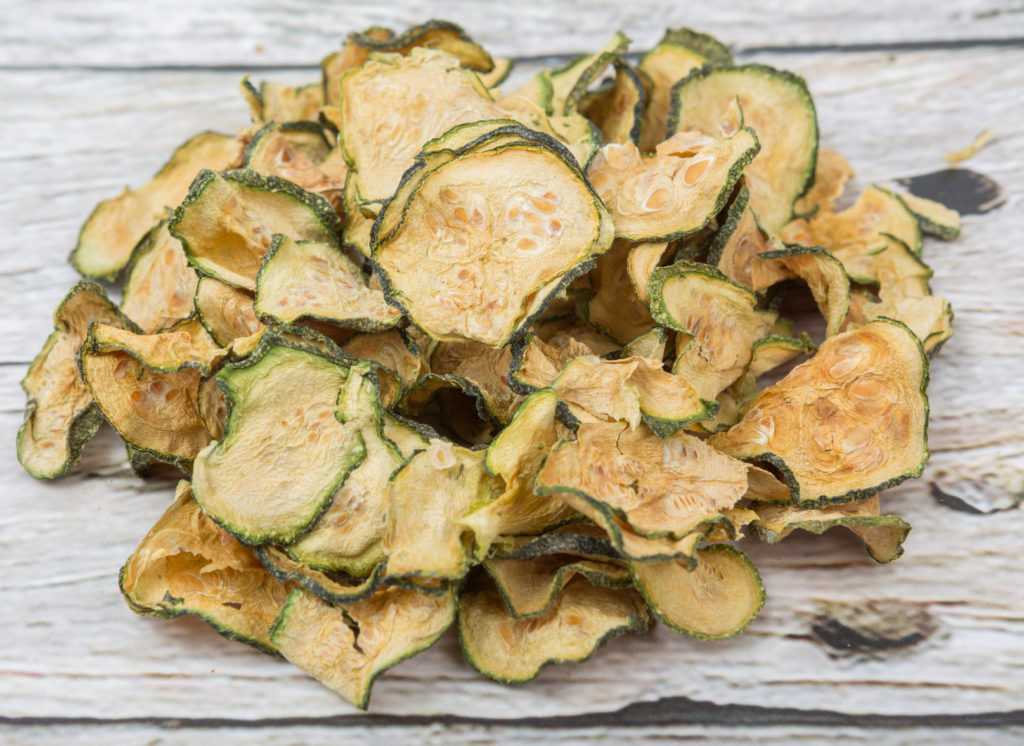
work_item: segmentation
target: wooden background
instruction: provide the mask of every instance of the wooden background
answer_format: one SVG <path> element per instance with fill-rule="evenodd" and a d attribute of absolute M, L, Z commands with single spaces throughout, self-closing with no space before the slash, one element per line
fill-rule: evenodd
<path fill-rule="evenodd" d="M 0 741 L 63 744 L 253 741 L 273 743 L 622 742 L 707 738 L 717 742 L 1021 743 L 1024 739 L 1024 314 L 1024 5 L 1018 0 L 907 0 L 894 9 L 863 1 L 751 0 L 731 4 L 642 0 L 546 0 L 528 3 L 257 0 L 118 2 L 111 0 L 0 1 L 0 170 L 0 443 L 0 641 Z M 637 52 L 653 46 L 666 26 L 686 25 L 713 33 L 731 45 L 740 59 L 787 67 L 806 77 L 817 104 L 824 146 L 841 149 L 859 172 L 854 188 L 942 168 L 944 152 L 964 147 L 985 128 L 995 139 L 965 165 L 1002 184 L 1007 202 L 989 214 L 968 216 L 958 243 L 926 242 L 925 257 L 935 270 L 934 288 L 954 303 L 956 334 L 932 365 L 931 462 L 922 478 L 884 495 L 886 507 L 914 523 L 904 557 L 892 566 L 874 566 L 852 535 L 795 536 L 776 548 L 750 547 L 768 588 L 768 605 L 742 637 L 703 644 L 658 627 L 651 635 L 617 639 L 584 664 L 548 667 L 532 685 L 505 689 L 463 665 L 454 635 L 380 678 L 365 716 L 288 664 L 226 641 L 196 620 L 159 621 L 134 616 L 118 596 L 116 571 L 169 502 L 173 480 L 141 481 L 129 472 L 115 435 L 102 431 L 72 475 L 50 485 L 33 481 L 16 463 L 13 445 L 25 401 L 17 384 L 51 328 L 51 310 L 76 278 L 65 259 L 93 203 L 146 180 L 178 144 L 200 128 L 230 131 L 248 121 L 236 84 L 244 71 L 262 79 L 302 82 L 318 79 L 317 63 L 348 32 L 373 24 L 403 26 L 432 17 L 455 19 L 496 55 L 520 58 L 515 81 L 566 55 L 594 50 L 618 27 L 632 37 Z"/>

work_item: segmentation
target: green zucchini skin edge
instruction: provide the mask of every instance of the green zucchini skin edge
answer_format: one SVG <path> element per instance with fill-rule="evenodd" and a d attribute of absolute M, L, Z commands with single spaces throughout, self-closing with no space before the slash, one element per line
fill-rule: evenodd
<path fill-rule="evenodd" d="M 894 525 L 900 529 L 901 534 L 897 543 L 898 547 L 893 555 L 885 557 L 880 557 L 872 553 L 869 546 L 865 545 L 867 553 L 879 564 L 886 564 L 902 556 L 904 550 L 903 545 L 911 529 L 911 525 L 899 517 L 891 515 L 882 515 L 878 516 L 850 516 L 828 520 L 811 520 L 794 522 L 786 526 L 819 535 L 836 526 L 851 527 L 876 527 L 886 525 Z M 769 545 L 777 543 L 780 539 L 779 533 L 768 528 L 758 521 L 754 521 L 751 525 L 762 542 Z"/>
<path fill-rule="evenodd" d="M 547 613 L 567 583 L 576 575 L 581 576 L 593 585 L 614 589 L 630 588 L 634 586 L 631 577 L 619 578 L 597 571 L 578 567 L 578 562 L 574 561 L 562 566 L 557 570 L 554 578 L 548 590 L 548 596 L 542 609 L 530 613 L 518 614 L 513 607 L 511 598 L 497 576 L 490 569 L 489 565 L 485 562 L 483 566 L 492 580 L 500 595 L 505 602 L 511 616 L 516 619 L 526 619 L 539 617 Z"/>

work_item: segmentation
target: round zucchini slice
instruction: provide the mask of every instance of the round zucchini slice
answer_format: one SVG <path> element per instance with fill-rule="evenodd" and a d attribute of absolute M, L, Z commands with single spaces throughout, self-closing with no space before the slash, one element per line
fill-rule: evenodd
<path fill-rule="evenodd" d="M 302 121 L 315 122 L 324 103 L 322 86 L 318 83 L 295 86 L 272 82 L 262 82 L 257 90 L 245 75 L 241 82 L 242 93 L 249 105 L 253 121 L 258 124 L 270 122 L 286 122 L 290 123 Z"/>
<path fill-rule="evenodd" d="M 195 271 L 190 267 L 180 242 L 168 233 L 168 220 L 162 220 L 135 251 L 127 273 L 127 277 L 122 295 L 121 310 L 146 333 L 154 333 L 168 328 L 177 322 L 190 316 L 194 311 L 194 298 L 199 280 Z"/>
<path fill-rule="evenodd" d="M 485 561 L 483 566 L 494 581 L 512 616 L 517 619 L 536 617 L 543 615 L 549 610 L 564 587 L 577 576 L 584 578 L 594 585 L 610 588 L 631 588 L 633 584 L 629 569 L 623 562 L 599 561 L 556 555 L 528 559 L 508 559 L 492 558 Z"/>
<path fill-rule="evenodd" d="M 917 196 L 910 193 L 901 193 L 899 197 L 910 211 L 914 214 L 918 221 L 922 232 L 946 240 L 954 240 L 959 237 L 961 230 L 961 219 L 959 213 L 938 202 Z"/>
<path fill-rule="evenodd" d="M 919 340 L 904 324 L 884 318 L 870 322 L 862 328 L 828 338 L 813 357 L 757 396 L 739 424 L 711 438 L 710 444 L 733 457 L 769 463 L 780 472 L 790 488 L 793 503 L 806 508 L 869 498 L 880 490 L 920 474 L 928 457 L 926 434 L 928 406 L 925 392 L 929 368 Z"/>
<path fill-rule="evenodd" d="M 233 287 L 211 277 L 204 276 L 199 279 L 196 289 L 194 303 L 198 318 L 204 327 L 218 344 L 225 347 L 242 340 L 257 340 L 266 327 L 257 317 L 254 305 L 253 295 L 248 291 Z"/>
<path fill-rule="evenodd" d="M 625 59 L 617 58 L 612 61 L 615 69 L 615 77 L 612 85 L 593 94 L 587 94 L 581 102 L 580 110 L 601 132 L 605 143 L 638 143 L 644 121 L 643 117 L 646 103 L 646 94 L 642 80 L 634 68 Z"/>
<path fill-rule="evenodd" d="M 320 165 L 332 150 L 319 125 L 312 122 L 292 121 L 282 124 L 278 120 L 268 124 L 255 133 L 243 156 L 243 167 L 265 176 L 276 176 L 287 180 L 307 191 L 325 197 L 339 212 L 343 207 L 342 194 L 347 173 L 347 166 L 342 158 L 336 158 L 335 162 L 340 161 L 341 170 L 329 173 L 321 169 Z"/>
<path fill-rule="evenodd" d="M 599 78 L 606 68 L 626 52 L 630 41 L 622 32 L 616 32 L 600 51 L 594 54 L 577 57 L 561 69 L 550 71 L 549 76 L 551 87 L 551 95 L 549 112 L 558 115 L 562 115 L 578 113 L 579 107 L 590 85 Z"/>

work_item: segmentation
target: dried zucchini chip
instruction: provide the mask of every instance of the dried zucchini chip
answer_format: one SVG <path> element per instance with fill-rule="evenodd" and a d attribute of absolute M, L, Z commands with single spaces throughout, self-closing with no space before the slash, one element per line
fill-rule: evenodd
<path fill-rule="evenodd" d="M 453 591 L 437 596 L 396 588 L 385 588 L 366 600 L 344 607 L 333 606 L 302 590 L 293 591 L 270 632 L 272 641 L 284 657 L 359 708 L 366 709 L 375 678 L 385 670 L 431 646 L 454 621 L 456 605 Z"/>
<path fill-rule="evenodd" d="M 478 73 L 478 76 L 483 84 L 489 89 L 491 89 L 492 95 L 498 95 L 497 87 L 506 81 L 515 66 L 515 62 L 511 59 L 507 58 L 493 58 L 493 68 L 488 72 Z"/>
<path fill-rule="evenodd" d="M 258 319 L 255 311 L 253 295 L 248 291 L 233 287 L 211 277 L 202 276 L 196 288 L 194 303 L 197 315 L 201 323 L 219 345 L 227 347 L 238 340 L 257 339 L 266 328 Z"/>
<path fill-rule="evenodd" d="M 753 528 L 765 544 L 775 544 L 797 529 L 820 534 L 836 526 L 844 526 L 864 540 L 869 555 L 879 563 L 887 563 L 900 557 L 903 553 L 903 543 L 911 528 L 909 524 L 894 515 L 881 515 L 878 496 L 857 502 L 820 508 L 803 509 L 795 506 L 785 505 L 755 504 L 754 509 L 758 515 Z"/>
<path fill-rule="evenodd" d="M 806 283 L 826 323 L 826 336 L 832 336 L 838 333 L 846 320 L 850 306 L 850 281 L 842 263 L 826 249 L 820 246 L 810 247 L 794 244 L 786 244 L 782 247 L 762 252 L 759 256 L 759 261 L 777 263 Z"/>
<path fill-rule="evenodd" d="M 323 89 L 319 83 L 294 86 L 271 82 L 261 82 L 258 89 L 251 83 L 247 74 L 242 80 L 240 85 L 242 93 L 248 103 L 253 121 L 258 124 L 270 122 L 280 122 L 317 121 L 319 110 L 324 104 Z"/>
<path fill-rule="evenodd" d="M 868 284 L 878 281 L 873 271 L 871 255 L 884 247 L 886 236 L 891 236 L 903 242 L 916 254 L 921 254 L 921 235 L 917 219 L 898 196 L 876 185 L 864 190 L 854 205 L 839 213 L 822 213 L 808 220 L 795 220 L 784 227 L 778 234 L 786 241 L 811 246 L 823 246 L 842 262 L 851 279 Z"/>
<path fill-rule="evenodd" d="M 853 168 L 839 152 L 822 148 L 818 149 L 813 184 L 806 194 L 795 202 L 794 212 L 797 217 L 808 217 L 820 213 L 834 213 L 837 199 L 842 196 L 846 182 L 856 176 Z"/>
<path fill-rule="evenodd" d="M 576 58 L 561 69 L 550 71 L 549 78 L 552 89 L 549 112 L 556 115 L 564 115 L 578 113 L 580 105 L 590 85 L 597 80 L 607 67 L 627 50 L 630 40 L 621 32 L 616 32 L 600 51 L 591 55 L 583 55 Z"/>
<path fill-rule="evenodd" d="M 656 146 L 654 154 L 645 155 L 632 143 L 612 143 L 603 147 L 588 168 L 588 175 L 594 188 L 608 207 L 614 219 L 616 237 L 634 241 L 658 241 L 671 240 L 700 230 L 724 207 L 746 167 L 758 153 L 758 139 L 750 128 L 740 127 L 721 137 L 710 136 L 697 129 L 680 131 Z"/>
<path fill-rule="evenodd" d="M 317 569 L 309 564 L 295 559 L 283 548 L 269 544 L 254 547 L 254 553 L 273 576 L 284 583 L 297 585 L 331 604 L 349 604 L 366 600 L 379 590 L 383 582 L 383 563 L 370 568 L 365 578 L 351 575 L 343 571 L 334 571 Z"/>
<path fill-rule="evenodd" d="M 685 380 L 663 370 L 661 362 L 642 357 L 633 357 L 616 360 L 602 360 L 594 356 L 576 357 L 567 363 L 552 384 L 560 400 L 566 404 L 572 416 L 579 422 L 625 422 L 635 429 L 642 420 L 657 436 L 666 437 L 688 424 L 712 416 L 715 403 L 702 400 L 695 389 Z"/>
<path fill-rule="evenodd" d="M 255 309 L 261 320 L 267 323 L 291 323 L 301 321 L 318 321 L 366 332 L 380 331 L 394 326 L 402 321 L 400 313 L 385 302 L 382 291 L 370 289 L 360 269 L 334 245 L 311 241 L 295 241 L 278 233 L 274 238 L 265 256 L 256 281 Z"/>
<path fill-rule="evenodd" d="M 657 361 L 659 364 L 663 361 L 668 348 L 670 332 L 666 331 L 663 327 L 658 326 L 633 340 L 623 347 L 620 357 L 625 358 L 637 356 Z"/>
<path fill-rule="evenodd" d="M 750 623 L 764 605 L 765 593 L 759 573 L 746 555 L 732 546 L 717 544 L 698 550 L 696 568 L 677 561 L 632 563 L 634 582 L 656 615 L 671 629 L 704 640 L 719 640 L 739 633 Z"/>
<path fill-rule="evenodd" d="M 623 58 L 616 58 L 612 61 L 615 69 L 615 78 L 610 86 L 593 94 L 587 93 L 580 104 L 580 111 L 601 131 L 604 141 L 610 143 L 637 143 L 640 137 L 646 101 L 646 95 L 643 83 L 635 69 Z"/>
<path fill-rule="evenodd" d="M 359 204 L 357 190 L 358 184 L 356 175 L 354 171 L 349 171 L 346 177 L 342 197 L 345 222 L 342 231 L 342 240 L 345 247 L 365 257 L 369 257 L 371 253 L 370 240 L 375 219 L 375 215 L 365 213 Z"/>
<path fill-rule="evenodd" d="M 718 271 L 708 266 L 689 262 L 678 262 L 671 266 L 654 270 L 649 283 L 652 314 L 657 322 L 682 333 L 676 336 L 677 358 L 672 371 L 693 385 L 701 398 L 712 401 L 727 387 L 739 378 L 750 360 L 753 343 L 767 334 L 776 318 L 776 313 L 757 309 L 754 293 L 730 281 Z"/>
<path fill-rule="evenodd" d="M 374 228 L 373 254 L 389 301 L 402 307 L 415 324 L 439 341 L 476 341 L 497 348 L 528 326 L 533 316 L 564 286 L 588 268 L 588 262 L 610 248 L 613 227 L 610 216 L 583 176 L 559 145 L 538 139 L 533 143 L 459 152 L 445 151 L 435 156 L 446 161 L 431 169 L 425 159 L 403 177 L 405 183 L 415 183 L 413 193 L 403 200 L 401 191 L 382 211 Z"/>
<path fill-rule="evenodd" d="M 583 423 L 579 428 L 576 441 L 564 441 L 555 447 L 536 476 L 534 488 L 539 495 L 556 495 L 591 519 L 597 511 L 610 523 L 621 524 L 648 538 L 678 540 L 693 534 L 721 515 L 723 510 L 734 507 L 747 491 L 747 465 L 713 449 L 697 438 L 681 432 L 661 439 L 644 426 L 632 429 L 622 423 Z"/>
<path fill-rule="evenodd" d="M 756 63 L 739 67 L 696 70 L 673 87 L 666 137 L 681 131 L 695 130 L 728 136 L 745 126 L 755 131 L 761 149 L 745 171 L 752 207 L 768 231 L 776 231 L 792 219 L 794 202 L 810 188 L 815 172 L 818 132 L 816 111 L 804 80 L 795 74 Z"/>
<path fill-rule="evenodd" d="M 235 166 L 242 153 L 242 144 L 232 136 L 203 131 L 178 147 L 170 159 L 149 183 L 136 190 L 126 190 L 119 196 L 102 202 L 95 208 L 81 229 L 77 244 L 71 256 L 71 263 L 80 273 L 88 277 L 111 280 L 129 262 L 134 248 L 167 213 L 184 199 L 194 178 L 203 168 L 218 171 Z"/>
<path fill-rule="evenodd" d="M 166 329 L 193 313 L 195 295 L 199 278 L 190 266 L 179 241 L 168 233 L 167 220 L 162 220 L 139 246 L 133 255 L 122 295 L 121 310 L 146 333 L 152 333 Z"/>
<path fill-rule="evenodd" d="M 669 254 L 670 243 L 665 242 L 631 244 L 626 261 L 627 272 L 637 297 L 644 305 L 651 303 L 648 288 L 650 277 L 654 270 L 661 265 Z"/>
<path fill-rule="evenodd" d="M 290 588 L 269 574 L 250 549 L 225 532 L 203 513 L 192 497 L 189 483 L 183 480 L 178 483 L 174 502 L 146 535 L 120 571 L 120 589 L 131 609 L 137 613 L 169 618 L 185 614 L 200 617 L 226 638 L 241 641 L 268 652 L 276 651 L 268 631 L 284 606 Z"/>
<path fill-rule="evenodd" d="M 424 366 L 418 352 L 416 343 L 402 330 L 389 329 L 381 332 L 355 335 L 343 344 L 342 349 L 347 354 L 360 359 L 368 360 L 377 364 L 381 400 L 384 406 L 391 407 L 397 402 L 402 394 L 420 379 L 424 371 Z"/>
<path fill-rule="evenodd" d="M 588 659 L 603 642 L 626 632 L 641 634 L 649 628 L 650 616 L 644 600 L 633 589 L 613 589 L 593 585 L 582 578 L 576 578 L 567 584 L 543 615 L 526 619 L 513 618 L 499 592 L 492 587 L 462 593 L 459 599 L 459 635 L 466 662 L 489 677 L 506 684 L 529 682 L 546 663 L 578 662 Z"/>
<path fill-rule="evenodd" d="M 549 610 L 562 590 L 576 576 L 584 578 L 593 585 L 609 588 L 632 588 L 633 582 L 628 567 L 622 562 L 597 561 L 560 555 L 550 555 L 531 559 L 509 559 L 491 558 L 484 562 L 484 567 L 493 580 L 512 617 L 518 619 L 541 616 Z"/>
<path fill-rule="evenodd" d="M 604 561 L 622 559 L 621 555 L 608 539 L 605 530 L 593 523 L 582 518 L 552 529 L 543 534 L 535 536 L 505 536 L 496 541 L 492 549 L 491 555 L 500 559 L 529 559 L 554 555 L 568 555 L 574 557 Z"/>
<path fill-rule="evenodd" d="M 513 346 L 512 361 L 510 366 L 509 383 L 514 390 L 526 393 L 549 387 L 566 363 L 575 357 L 593 355 L 594 351 L 589 346 L 570 337 L 560 337 L 550 345 L 535 334 L 529 334 Z"/>
<path fill-rule="evenodd" d="M 292 183 L 274 176 L 265 177 L 245 168 L 218 174 L 204 169 L 195 180 L 186 198 L 177 209 L 170 224 L 170 232 L 181 241 L 192 265 L 201 272 L 229 284 L 252 291 L 255 287 L 257 274 L 274 234 L 284 234 L 295 240 L 310 240 L 337 244 L 342 222 L 325 198 L 306 191 Z"/>
<path fill-rule="evenodd" d="M 340 157 L 340 172 L 336 168 L 329 173 L 321 169 L 320 165 L 332 150 L 320 126 L 311 122 L 300 121 L 282 124 L 275 122 L 268 124 L 255 133 L 243 156 L 243 167 L 265 176 L 275 176 L 288 180 L 307 191 L 325 197 L 339 212 L 343 205 L 342 195 L 347 174 L 347 165 Z"/>
<path fill-rule="evenodd" d="M 898 195 L 905 205 L 917 219 L 922 232 L 946 240 L 954 240 L 959 237 L 962 225 L 959 213 L 938 202 L 917 196 L 910 193 L 903 193 Z"/>
<path fill-rule="evenodd" d="M 92 282 L 79 282 L 61 301 L 54 313 L 54 330 L 30 366 L 21 384 L 27 399 L 24 421 L 17 434 L 17 458 L 28 473 L 38 479 L 52 479 L 63 475 L 78 460 L 85 445 L 97 431 L 103 419 L 93 402 L 91 394 L 80 376 L 76 358 L 91 323 L 96 322 L 133 328 L 132 322 L 109 301 L 103 288 Z"/>
<path fill-rule="evenodd" d="M 928 455 L 926 434 L 928 405 L 925 393 L 929 368 L 918 338 L 902 323 L 883 318 L 826 340 L 815 356 L 756 397 L 740 423 L 708 441 L 728 455 L 751 461 L 764 461 L 779 470 L 790 488 L 793 503 L 806 508 L 869 498 L 880 490 L 920 474 Z"/>
<path fill-rule="evenodd" d="M 654 327 L 654 322 L 646 303 L 640 299 L 634 289 L 627 261 L 635 245 L 627 241 L 617 240 L 610 249 L 598 258 L 596 266 L 590 274 L 592 292 L 588 299 L 580 303 L 580 313 L 587 321 L 619 342 L 624 343 L 649 331 Z"/>
<path fill-rule="evenodd" d="M 562 350 L 581 346 L 589 350 L 589 354 L 604 356 L 615 354 L 620 350 L 621 346 L 605 334 L 578 316 L 573 315 L 548 319 L 535 323 L 532 329 L 536 336 L 551 347 Z"/>
<path fill-rule="evenodd" d="M 432 439 L 428 448 L 416 454 L 391 477 L 388 494 L 387 529 L 383 545 L 388 556 L 387 575 L 389 580 L 402 580 L 414 585 L 427 585 L 438 580 L 458 580 L 469 570 L 470 559 L 463 538 L 466 529 L 457 522 L 475 504 L 491 501 L 501 490 L 501 481 L 489 475 L 485 469 L 483 451 L 466 449 L 445 441 Z"/>
<path fill-rule="evenodd" d="M 665 139 L 673 86 L 693 70 L 709 64 L 721 67 L 731 67 L 733 63 L 732 53 L 721 42 L 708 35 L 685 28 L 667 29 L 661 41 L 640 59 L 638 68 L 651 82 L 642 135 L 639 144 L 643 152 L 652 152 L 657 144 Z"/>
<path fill-rule="evenodd" d="M 287 341 L 268 333 L 249 358 L 225 366 L 216 376 L 229 401 L 229 414 L 223 439 L 204 449 L 195 460 L 193 489 L 197 501 L 214 520 L 245 543 L 254 544 L 272 541 L 286 544 L 298 538 L 326 510 L 339 486 L 365 456 L 358 410 L 354 412 L 344 396 L 351 370 L 313 346 Z"/>

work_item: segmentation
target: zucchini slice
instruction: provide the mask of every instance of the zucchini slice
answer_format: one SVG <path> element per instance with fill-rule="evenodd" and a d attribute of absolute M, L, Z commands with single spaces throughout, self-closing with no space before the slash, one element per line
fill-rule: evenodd
<path fill-rule="evenodd" d="M 360 709 L 367 708 L 373 682 L 380 673 L 432 645 L 454 621 L 456 607 L 454 593 L 449 591 L 441 595 L 428 595 L 416 591 L 385 587 L 366 600 L 343 607 L 334 606 L 303 590 L 293 590 L 270 632 L 272 641 L 285 658 Z"/>
<path fill-rule="evenodd" d="M 938 202 L 917 196 L 910 193 L 902 193 L 898 196 L 917 219 L 922 232 L 946 240 L 954 240 L 959 237 L 962 225 L 959 213 Z"/>
<path fill-rule="evenodd" d="M 379 564 L 371 568 L 364 578 L 350 575 L 343 571 L 320 570 L 304 562 L 294 559 L 284 548 L 270 544 L 254 547 L 254 553 L 273 576 L 283 583 L 298 586 L 331 604 L 340 604 L 345 605 L 366 600 L 380 589 L 383 582 L 383 564 Z"/>
<path fill-rule="evenodd" d="M 608 207 L 614 220 L 616 237 L 634 241 L 666 241 L 699 231 L 725 206 L 744 170 L 759 151 L 758 139 L 750 128 L 740 127 L 727 136 L 714 137 L 695 130 L 679 131 L 657 145 L 654 154 L 645 155 L 632 143 L 606 145 L 597 154 L 587 170 L 591 184 Z"/>
<path fill-rule="evenodd" d="M 666 242 L 656 242 L 652 243 L 645 243 L 631 244 L 626 261 L 626 269 L 637 298 L 645 305 L 650 304 L 650 295 L 648 289 L 650 277 L 654 270 L 664 262 L 669 253 L 670 244 Z"/>
<path fill-rule="evenodd" d="M 815 172 L 818 135 L 816 111 L 805 81 L 795 74 L 759 64 L 752 64 L 739 67 L 696 70 L 673 87 L 667 135 L 690 130 L 729 135 L 745 126 L 755 131 L 761 150 L 745 170 L 752 208 L 769 232 L 777 231 L 792 219 L 794 202 L 810 188 Z"/>
<path fill-rule="evenodd" d="M 273 122 L 266 125 L 254 134 L 243 156 L 243 167 L 265 176 L 275 176 L 288 180 L 305 190 L 323 197 L 334 206 L 336 212 L 344 208 L 342 195 L 347 174 L 347 166 L 342 158 L 336 158 L 335 162 L 340 161 L 340 171 L 336 168 L 329 173 L 321 169 L 320 165 L 332 150 L 319 124 L 304 121 L 283 123 Z"/>
<path fill-rule="evenodd" d="M 622 348 L 620 358 L 639 357 L 647 358 L 656 361 L 660 364 L 664 359 L 668 348 L 670 332 L 666 331 L 663 327 L 658 326 L 633 340 Z"/>
<path fill-rule="evenodd" d="M 856 175 L 853 168 L 839 152 L 819 147 L 813 184 L 806 194 L 795 202 L 794 212 L 797 217 L 810 217 L 816 214 L 834 213 L 837 200 L 842 196 L 846 183 Z"/>
<path fill-rule="evenodd" d="M 329 506 L 332 496 L 366 454 L 359 428 L 358 411 L 350 411 L 343 396 L 351 370 L 311 345 L 304 345 L 267 334 L 249 358 L 227 365 L 216 376 L 229 401 L 229 415 L 222 440 L 211 444 L 195 457 L 193 490 L 197 501 L 212 518 L 246 544 L 270 542 L 291 543 L 312 525 Z"/>
<path fill-rule="evenodd" d="M 168 233 L 168 220 L 162 220 L 139 246 L 134 253 L 129 267 L 120 305 L 122 312 L 130 318 L 147 334 L 161 331 L 190 316 L 194 310 L 194 298 L 199 279 L 195 272 L 190 266 L 179 241 Z"/>
<path fill-rule="evenodd" d="M 92 322 L 135 328 L 133 323 L 111 303 L 102 287 L 92 282 L 78 282 L 61 301 L 54 313 L 54 329 L 31 364 L 21 384 L 27 399 L 24 421 L 17 434 L 17 455 L 19 461 L 29 474 L 38 479 L 52 479 L 63 475 L 78 460 L 85 445 L 97 431 L 102 421 L 102 416 L 95 406 L 91 394 L 81 378 L 76 358 Z"/>
<path fill-rule="evenodd" d="M 618 560 L 623 557 L 608 539 L 605 531 L 596 524 L 581 518 L 554 528 L 541 535 L 503 536 L 494 545 L 490 556 L 501 559 L 529 559 L 554 555 L 564 555 L 577 558 L 592 559 L 600 561 Z"/>
<path fill-rule="evenodd" d="M 631 588 L 633 584 L 629 569 L 623 562 L 599 561 L 560 555 L 550 555 L 542 557 L 527 559 L 508 559 L 492 558 L 485 561 L 483 566 L 494 581 L 498 591 L 504 599 L 513 618 L 520 619 L 541 616 L 548 611 L 565 585 L 578 576 L 584 578 L 593 585 L 610 588 Z"/>
<path fill-rule="evenodd" d="M 242 154 L 242 144 L 232 136 L 203 131 L 177 148 L 171 158 L 149 183 L 136 190 L 126 190 L 119 196 L 99 203 L 82 227 L 77 244 L 71 256 L 71 263 L 82 275 L 97 279 L 112 280 L 130 260 L 134 248 L 166 214 L 168 209 L 178 205 L 186 196 L 193 180 L 202 169 L 219 171 L 236 166 Z"/>
<path fill-rule="evenodd" d="M 267 327 L 257 319 L 253 295 L 248 291 L 233 287 L 211 277 L 204 276 L 199 279 L 196 289 L 194 301 L 197 316 L 204 327 L 218 344 L 224 347 L 232 346 L 237 340 L 256 340 Z"/>
<path fill-rule="evenodd" d="M 304 321 L 320 321 L 365 332 L 380 331 L 394 326 L 402 321 L 400 313 L 386 303 L 382 291 L 369 288 L 361 270 L 334 245 L 311 241 L 296 241 L 279 234 L 274 236 L 256 279 L 255 309 L 263 323 L 290 323 Z"/>
<path fill-rule="evenodd" d="M 260 124 L 272 122 L 295 122 L 304 121 L 315 122 L 324 103 L 323 89 L 319 83 L 294 86 L 272 82 L 261 82 L 258 89 L 251 83 L 247 74 L 242 80 L 240 85 L 242 93 L 249 106 L 253 122 Z"/>
<path fill-rule="evenodd" d="M 509 377 L 510 386 L 515 390 L 527 393 L 549 387 L 566 363 L 575 357 L 593 355 L 594 351 L 588 346 L 569 336 L 554 340 L 555 344 L 549 344 L 536 335 L 531 333 L 514 345 Z"/>
<path fill-rule="evenodd" d="M 646 101 L 646 95 L 643 83 L 635 69 L 625 60 L 620 57 L 612 60 L 615 70 L 615 78 L 610 86 L 593 94 L 587 93 L 580 104 L 580 110 L 601 132 L 605 143 L 638 143 L 641 132 Z"/>
<path fill-rule="evenodd" d="M 611 249 L 599 257 L 595 267 L 590 273 L 591 297 L 579 303 L 579 312 L 586 320 L 620 343 L 624 343 L 649 331 L 655 326 L 647 305 L 638 297 L 631 280 L 627 260 L 636 244 L 618 239 Z"/>
<path fill-rule="evenodd" d="M 862 501 L 820 508 L 804 509 L 789 505 L 753 504 L 757 517 L 753 525 L 760 539 L 767 544 L 775 544 L 797 529 L 816 534 L 820 534 L 836 526 L 843 526 L 860 537 L 864 541 L 868 553 L 876 562 L 885 563 L 898 559 L 903 553 L 903 543 L 911 528 L 909 524 L 894 515 L 880 515 L 879 498 L 875 496 Z"/>
<path fill-rule="evenodd" d="M 202 171 L 193 183 L 186 198 L 176 210 L 169 227 L 171 234 L 180 240 L 191 264 L 201 272 L 229 284 L 252 291 L 255 287 L 257 274 L 274 234 L 284 234 L 296 240 L 311 240 L 336 245 L 341 228 L 340 218 L 324 198 L 306 191 L 292 183 L 274 176 L 263 176 L 251 170 L 241 169 L 218 174 L 208 170 Z"/>
<path fill-rule="evenodd" d="M 745 554 L 729 545 L 712 545 L 697 551 L 697 566 L 693 569 L 680 561 L 631 563 L 634 581 L 656 615 L 671 629 L 703 640 L 720 640 L 737 634 L 750 623 L 764 605 L 765 593 L 759 573 Z"/>
<path fill-rule="evenodd" d="M 386 406 L 391 407 L 406 390 L 420 380 L 424 367 L 415 343 L 407 334 L 397 328 L 379 332 L 355 335 L 341 346 L 344 352 L 353 357 L 374 362 L 379 366 L 378 373 L 381 401 Z"/>
<path fill-rule="evenodd" d="M 883 489 L 920 474 L 929 455 L 926 436 L 928 405 L 925 392 L 929 368 L 920 342 L 904 324 L 883 317 L 855 330 L 827 338 L 814 357 L 791 371 L 784 379 L 762 392 L 753 402 L 741 421 L 729 430 L 712 437 L 709 444 L 732 456 L 755 462 L 767 462 L 777 469 L 790 487 L 792 502 L 801 507 L 816 507 L 865 499 Z"/>
<path fill-rule="evenodd" d="M 269 574 L 250 549 L 221 529 L 203 513 L 192 497 L 189 483 L 183 480 L 178 483 L 174 502 L 146 535 L 121 569 L 119 581 L 121 591 L 130 608 L 137 613 L 166 618 L 187 614 L 200 617 L 225 637 L 247 643 L 266 652 L 276 652 L 268 631 L 284 606 L 290 587 Z"/>
<path fill-rule="evenodd" d="M 617 32 L 598 53 L 579 56 L 562 68 L 548 72 L 551 85 L 551 95 L 549 113 L 563 115 L 578 113 L 580 105 L 590 85 L 595 82 L 609 65 L 627 50 L 630 40 L 621 32 Z"/>
<path fill-rule="evenodd" d="M 796 244 L 786 244 L 781 248 L 773 248 L 760 254 L 759 261 L 777 263 L 806 283 L 819 309 L 826 321 L 826 336 L 832 336 L 838 333 L 846 320 L 850 306 L 850 280 L 841 261 L 823 247 L 809 247 Z"/>
<path fill-rule="evenodd" d="M 512 618 L 501 594 L 493 587 L 463 592 L 459 599 L 459 636 L 466 661 L 483 674 L 504 684 L 525 683 L 535 678 L 546 663 L 578 662 L 588 659 L 603 642 L 626 632 L 641 634 L 649 628 L 650 616 L 644 600 L 632 589 L 614 589 L 593 585 L 582 578 L 575 578 L 566 585 L 543 615 L 524 619 Z"/>

